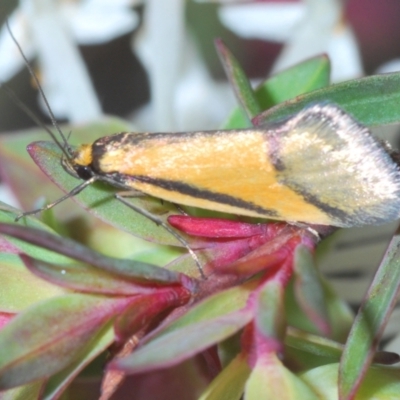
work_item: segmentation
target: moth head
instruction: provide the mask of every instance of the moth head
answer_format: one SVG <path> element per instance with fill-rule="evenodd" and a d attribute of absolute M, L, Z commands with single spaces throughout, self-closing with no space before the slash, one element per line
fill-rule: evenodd
<path fill-rule="evenodd" d="M 93 171 L 91 167 L 92 159 L 92 152 L 91 145 L 86 144 L 78 147 L 78 149 L 72 153 L 70 157 L 63 156 L 61 162 L 64 169 L 71 175 L 79 179 L 86 180 L 90 179 L 93 175 Z"/>

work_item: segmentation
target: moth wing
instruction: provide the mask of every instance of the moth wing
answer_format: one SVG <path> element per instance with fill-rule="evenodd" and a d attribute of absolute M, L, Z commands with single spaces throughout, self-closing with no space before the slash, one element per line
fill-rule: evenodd
<path fill-rule="evenodd" d="M 381 143 L 376 140 L 369 131 L 337 106 L 328 104 L 309 107 L 285 122 L 280 128 L 275 128 L 274 138 L 275 142 L 274 162 L 278 181 L 303 196 L 306 201 L 316 206 L 330 216 L 333 225 L 343 227 L 380 224 L 400 218 L 400 173 L 398 167 Z"/>

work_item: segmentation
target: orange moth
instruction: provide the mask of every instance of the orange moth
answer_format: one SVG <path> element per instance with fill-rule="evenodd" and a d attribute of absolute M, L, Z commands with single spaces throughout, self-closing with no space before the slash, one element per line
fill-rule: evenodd
<path fill-rule="evenodd" d="M 100 138 L 91 144 L 85 144 L 72 151 L 65 140 L 63 162 L 66 171 L 86 181 L 69 194 L 74 195 L 96 180 L 104 181 L 121 189 L 142 193 L 179 204 L 241 215 L 277 220 L 344 227 L 381 224 L 400 217 L 400 171 L 383 144 L 376 140 L 367 129 L 334 104 L 315 104 L 284 120 L 257 129 L 225 130 L 173 133 L 120 133 Z"/>

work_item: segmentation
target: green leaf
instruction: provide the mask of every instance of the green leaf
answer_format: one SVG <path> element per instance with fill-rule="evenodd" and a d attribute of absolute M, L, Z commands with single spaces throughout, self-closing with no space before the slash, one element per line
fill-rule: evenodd
<path fill-rule="evenodd" d="M 275 105 L 311 91 L 323 88 L 329 85 L 330 77 L 330 63 L 329 58 L 325 55 L 318 55 L 318 56 L 308 59 L 274 75 L 256 89 L 256 96 L 263 110 L 267 109 Z"/>
<path fill-rule="evenodd" d="M 320 282 L 322 285 L 324 292 L 324 302 L 326 306 L 329 318 L 331 329 L 330 337 L 335 340 L 342 343 L 346 340 L 354 319 L 354 315 L 349 305 L 342 299 L 335 292 L 328 281 L 324 277 L 320 276 Z"/>
<path fill-rule="evenodd" d="M 0 400 L 38 400 L 43 386 L 43 382 L 39 381 L 34 383 L 21 386 L 15 388 L 0 392 Z"/>
<path fill-rule="evenodd" d="M 19 256 L 11 254 L 0 253 L 0 279 L 1 283 L 0 298 L 0 310 L 4 312 L 15 313 L 24 309 L 36 302 L 42 300 L 63 294 L 65 290 L 57 286 L 40 279 L 31 273 L 24 265 Z"/>
<path fill-rule="evenodd" d="M 305 93 L 325 87 L 329 84 L 330 66 L 329 60 L 324 54 L 307 60 L 276 74 L 265 81 L 255 89 L 255 96 L 262 110 L 266 110 L 275 105 Z M 242 109 L 238 108 L 232 112 L 229 118 L 223 125 L 223 129 L 232 129 L 247 128 L 252 126 L 249 120 L 244 115 Z"/>
<path fill-rule="evenodd" d="M 274 400 L 278 399 L 283 400 L 298 400 L 300 399 L 315 400 L 319 399 L 315 393 L 304 382 L 291 372 L 280 362 L 275 354 L 270 354 L 267 359 L 259 359 L 254 368 L 246 384 L 244 400 Z"/>
<path fill-rule="evenodd" d="M 258 330 L 268 339 L 274 339 L 279 342 L 283 340 L 285 332 L 286 325 L 283 300 L 284 300 L 284 289 L 282 283 L 275 280 L 270 280 L 265 283 L 259 292 L 257 298 L 257 309 L 255 321 Z"/>
<path fill-rule="evenodd" d="M 259 284 L 259 280 L 253 279 L 244 284 L 228 289 L 224 290 L 209 297 L 198 303 L 180 318 L 166 326 L 162 330 L 157 332 L 156 337 L 158 337 L 178 329 L 184 329 L 192 324 L 217 318 L 243 309 L 246 305 L 250 296 Z"/>
<path fill-rule="evenodd" d="M 205 392 L 201 396 L 198 400 L 240 400 L 244 391 L 245 384 L 251 371 L 246 359 L 241 355 L 239 355 L 231 361 L 227 367 L 222 370 L 207 388 Z"/>
<path fill-rule="evenodd" d="M 130 303 L 128 298 L 117 298 L 109 299 L 102 297 L 77 294 L 69 294 L 41 302 L 36 304 L 17 316 L 0 331 L 0 390 L 7 389 L 49 376 L 66 367 L 77 358 L 94 335 L 108 323 L 113 316 L 121 312 Z"/>
<path fill-rule="evenodd" d="M 60 286 L 70 289 L 78 291 L 96 294 L 122 295 L 133 295 L 151 293 L 158 289 L 150 286 L 138 285 L 136 280 L 125 276 L 114 274 L 86 264 L 78 263 L 57 265 L 48 263 L 25 256 L 21 256 L 30 271 L 42 279 Z"/>
<path fill-rule="evenodd" d="M 400 398 L 400 369 L 392 367 L 371 367 L 366 374 L 366 378 L 357 393 L 352 399 L 355 400 L 364 400 L 368 399 L 381 400 L 390 400 Z M 314 368 L 299 375 L 301 379 L 307 383 L 318 395 L 320 399 L 338 399 L 338 373 L 339 365 L 335 363 L 315 368 Z"/>
<path fill-rule="evenodd" d="M 370 76 L 333 85 L 301 95 L 291 100 L 282 103 L 264 112 L 253 119 L 253 125 L 260 127 L 267 126 L 269 121 L 275 121 L 297 113 L 306 106 L 314 103 L 323 102 L 331 102 L 337 104 L 361 123 L 367 126 L 374 126 L 393 123 L 400 121 L 400 109 L 398 105 L 400 101 L 400 72 L 390 74 Z"/>
<path fill-rule="evenodd" d="M 66 262 L 70 261 L 66 257 L 30 244 L 20 240 L 9 237 L 0 236 L 0 281 L 3 283 L 0 291 L 0 310 L 14 313 L 26 308 L 37 301 L 53 297 L 65 293 L 65 290 L 42 280 L 31 274 L 27 269 L 17 253 L 25 253 L 50 262 Z M 19 211 L 0 202 L 0 222 L 13 223 Z M 34 218 L 26 218 L 20 222 L 21 227 L 28 226 L 37 228 L 47 232 L 53 232 L 50 228 Z"/>
<path fill-rule="evenodd" d="M 61 263 L 68 262 L 68 258 L 53 251 L 50 251 L 27 242 L 23 240 L 17 239 L 10 236 L 6 238 L 3 236 L 2 240 L 9 243 L 14 246 L 14 250 L 12 249 L 3 248 L 3 252 L 10 252 L 14 253 L 21 252 L 33 257 L 51 262 Z M 40 221 L 33 217 L 25 217 L 18 222 L 15 222 L 15 218 L 20 214 L 19 210 L 0 202 L 0 224 L 13 224 L 21 230 L 30 229 L 35 229 L 46 234 L 56 234 L 52 229 Z"/>
<path fill-rule="evenodd" d="M 189 358 L 232 335 L 240 329 L 252 319 L 252 313 L 248 310 L 242 310 L 210 320 L 190 324 L 183 330 L 177 330 L 161 336 L 153 340 L 130 355 L 113 363 L 110 367 L 130 373 L 141 373 L 158 368 L 166 368 L 177 364 Z"/>
<path fill-rule="evenodd" d="M 296 248 L 294 256 L 294 288 L 296 298 L 300 306 L 307 316 L 324 335 L 328 335 L 330 332 L 330 324 L 329 324 L 327 308 L 325 303 L 324 292 L 321 282 L 320 277 L 311 252 L 306 246 L 301 246 L 301 245 Z"/>
<path fill-rule="evenodd" d="M 309 369 L 309 368 L 339 361 L 343 353 L 344 345 L 338 342 L 300 330 L 292 327 L 288 327 L 286 334 L 284 343 L 286 348 L 286 357 L 290 354 L 295 356 L 295 362 L 297 366 L 297 369 Z M 392 365 L 399 362 L 399 356 L 395 353 L 380 351 L 375 353 L 373 364 Z M 290 350 L 295 348 L 296 352 Z"/>
<path fill-rule="evenodd" d="M 376 400 L 387 400 L 400 398 L 400 369 L 391 367 L 376 367 L 372 366 L 368 371 L 365 379 L 356 396 L 356 400 L 360 400 L 367 399 L 373 393 Z"/>
<path fill-rule="evenodd" d="M 330 358 L 334 360 L 339 360 L 342 354 L 343 348 L 344 346 L 341 344 L 326 338 L 308 333 L 297 329 L 292 327 L 288 327 L 287 334 L 285 338 L 285 345 L 309 353 L 316 355 L 320 357 Z"/>
<path fill-rule="evenodd" d="M 217 39 L 215 42 L 217 50 L 229 81 L 241 106 L 245 112 L 249 120 L 261 112 L 262 110 L 256 98 L 248 78 L 238 61 L 225 45 L 221 39 Z"/>
<path fill-rule="evenodd" d="M 397 300 L 400 281 L 400 232 L 399 229 L 391 241 L 384 257 L 370 287 L 363 301 L 347 340 L 341 361 L 339 380 L 340 394 L 340 400 L 352 399 L 360 385 L 372 361 L 384 329 Z"/>
<path fill-rule="evenodd" d="M 85 367 L 95 358 L 107 349 L 114 341 L 114 333 L 113 328 L 107 325 L 101 330 L 99 330 L 97 334 L 92 336 L 90 340 L 82 351 L 78 358 L 75 360 L 64 369 L 50 377 L 45 386 L 45 388 L 42 394 L 41 400 L 52 400 L 58 398 L 61 394 L 79 373 Z"/>
<path fill-rule="evenodd" d="M 328 315 L 329 324 L 331 328 L 330 338 L 343 343 L 347 337 L 354 319 L 351 309 L 343 300 L 339 298 L 328 282 L 321 276 L 319 276 L 320 283 L 324 292 L 323 296 Z M 309 318 L 309 317 L 300 306 L 299 302 L 296 297 L 295 290 L 295 283 L 293 278 L 285 290 L 285 307 L 288 324 L 302 330 L 317 334 L 320 332 L 315 324 Z"/>

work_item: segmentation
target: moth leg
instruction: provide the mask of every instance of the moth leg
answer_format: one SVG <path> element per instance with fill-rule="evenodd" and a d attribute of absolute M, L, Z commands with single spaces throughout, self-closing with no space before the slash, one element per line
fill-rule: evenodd
<path fill-rule="evenodd" d="M 324 238 L 328 236 L 337 230 L 338 228 L 332 226 L 326 225 L 312 225 L 300 222 L 296 222 L 292 221 L 294 222 L 286 222 L 289 224 L 305 230 L 311 234 L 316 240 L 318 242 Z"/>
<path fill-rule="evenodd" d="M 178 204 L 173 203 L 174 205 L 180 213 L 181 215 L 188 216 L 189 214 Z"/>
<path fill-rule="evenodd" d="M 132 198 L 137 197 L 137 198 L 144 197 L 148 197 L 149 195 L 147 194 L 134 189 L 124 192 L 119 192 L 119 194 L 123 197 L 128 197 Z M 169 202 L 169 204 L 172 204 L 177 210 L 180 214 L 187 216 L 189 215 L 180 205 L 175 203 Z M 165 201 L 162 199 L 158 199 L 162 205 L 165 205 Z M 154 221 L 157 225 L 159 223 L 155 221 Z M 168 211 L 164 212 L 168 214 Z"/>
<path fill-rule="evenodd" d="M 136 206 L 130 202 L 126 200 L 126 198 L 139 197 L 146 195 L 136 191 L 128 191 L 126 192 L 120 192 L 115 194 L 116 199 L 125 205 L 130 208 L 152 221 L 157 225 L 161 226 L 168 232 L 176 238 L 188 251 L 191 256 L 195 262 L 200 274 L 203 280 L 208 278 L 205 275 L 201 264 L 195 252 L 191 248 L 187 241 L 174 230 L 166 223 L 156 216 L 143 208 Z"/>
<path fill-rule="evenodd" d="M 85 181 L 60 198 L 51 203 L 50 203 L 45 206 L 41 208 L 21 213 L 15 219 L 16 222 L 22 218 L 29 215 L 33 215 L 50 209 L 67 199 L 74 196 L 78 194 L 88 186 L 90 185 L 97 180 L 97 176 L 93 176 L 93 177 Z"/>

